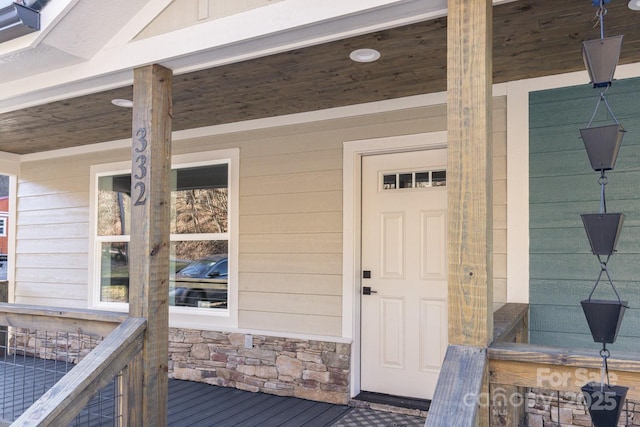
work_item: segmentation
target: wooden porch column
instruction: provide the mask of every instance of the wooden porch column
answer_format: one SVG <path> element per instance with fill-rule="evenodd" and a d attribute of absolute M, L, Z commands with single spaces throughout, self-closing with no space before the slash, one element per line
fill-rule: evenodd
<path fill-rule="evenodd" d="M 129 396 L 129 424 L 135 426 L 167 426 L 168 385 L 168 317 L 169 263 L 171 143 L 172 71 L 156 64 L 134 69 L 134 91 L 131 191 L 131 240 L 129 247 L 130 284 L 129 289 L 129 316 L 142 317 L 148 319 L 142 355 L 131 369 L 131 382 L 133 386 Z"/>
<path fill-rule="evenodd" d="M 448 31 L 447 87 L 448 93 L 448 169 L 447 173 L 449 225 L 448 232 L 448 299 L 449 343 L 469 348 L 474 347 L 483 352 L 492 340 L 493 330 L 492 249 L 492 0 L 448 0 Z M 482 393 L 488 393 L 488 364 L 484 355 L 484 363 L 476 367 L 483 379 Z M 489 426 L 489 409 L 486 405 L 478 408 L 477 421 L 480 426 Z"/>
<path fill-rule="evenodd" d="M 447 174 L 449 225 L 448 233 L 449 287 L 449 342 L 453 344 L 486 347 L 491 341 L 493 332 L 492 257 L 491 249 L 492 237 L 492 68 L 491 30 L 492 6 L 491 0 L 448 0 L 448 170 Z"/>

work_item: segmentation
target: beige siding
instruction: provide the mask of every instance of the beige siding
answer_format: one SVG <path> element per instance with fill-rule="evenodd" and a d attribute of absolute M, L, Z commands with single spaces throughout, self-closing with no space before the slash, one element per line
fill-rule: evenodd
<path fill-rule="evenodd" d="M 59 223 L 31 225 L 22 225 L 18 224 L 16 234 L 18 241 L 25 239 L 31 239 L 36 240 L 40 243 L 43 253 L 55 253 L 57 243 L 59 239 L 88 237 L 88 222 L 82 223 Z M 50 210 L 50 215 L 64 215 L 63 209 Z M 17 255 L 21 254 L 18 250 Z"/>
<path fill-rule="evenodd" d="M 335 149 L 323 151 L 313 151 L 306 153 L 298 153 L 284 154 L 276 156 L 271 155 L 262 157 L 248 158 L 244 155 L 241 164 L 240 172 L 243 177 L 267 176 L 306 172 L 334 170 L 339 171 L 342 161 L 342 151 L 340 147 Z M 289 182 L 281 191 L 287 191 L 287 187 L 295 186 L 295 182 Z M 318 185 L 322 183 L 316 183 L 316 191 L 318 191 Z"/>
<path fill-rule="evenodd" d="M 73 193 L 87 192 L 87 186 L 86 177 L 83 176 L 81 180 L 76 176 L 72 176 L 55 179 L 51 179 L 44 181 L 21 182 L 20 189 L 21 197 L 26 198 L 32 196 L 57 195 L 61 194 L 61 189 L 64 189 L 64 192 Z"/>
<path fill-rule="evenodd" d="M 243 214 L 251 215 L 260 214 L 283 214 L 287 206 L 292 208 L 297 213 L 309 213 L 327 211 L 341 212 L 342 208 L 342 193 L 339 191 L 328 191 L 324 192 L 314 192 L 291 194 L 279 194 L 248 196 L 243 197 L 240 201 L 240 209 Z"/>
<path fill-rule="evenodd" d="M 242 292 L 259 292 L 275 294 L 301 294 L 314 295 L 321 289 L 324 295 L 342 296 L 342 279 L 341 275 L 289 273 L 272 273 L 268 274 L 251 272 L 252 273 L 241 273 L 239 280 L 239 290 Z"/>
<path fill-rule="evenodd" d="M 32 262 L 30 267 L 22 267 L 16 270 L 16 276 L 17 288 L 20 292 L 24 283 L 30 282 L 58 284 L 61 292 L 68 284 L 83 284 L 86 288 L 87 282 L 87 275 L 88 273 L 86 269 L 75 269 L 71 268 L 66 264 L 55 269 L 47 268 L 41 268 Z M 58 297 L 60 293 L 53 293 L 49 295 L 51 299 L 48 305 L 65 306 L 65 300 Z M 23 258 L 27 258 L 25 255 Z"/>
<path fill-rule="evenodd" d="M 263 196 L 277 194 L 281 193 L 285 188 L 289 194 L 314 192 L 317 187 L 319 182 L 321 182 L 325 191 L 336 191 L 341 193 L 343 184 L 342 179 L 342 175 L 340 170 L 331 170 L 329 171 L 307 172 L 281 175 L 250 177 L 241 177 L 240 182 L 241 190 L 243 196 L 261 195 Z"/>
<path fill-rule="evenodd" d="M 25 212 L 26 211 L 40 210 L 43 205 L 47 206 L 49 210 L 62 209 L 80 207 L 85 207 L 89 196 L 89 191 L 83 192 L 49 194 L 38 196 L 20 197 L 18 207 L 19 211 Z"/>
<path fill-rule="evenodd" d="M 245 216 L 241 215 L 240 226 L 243 233 L 256 234 L 268 233 L 266 234 L 279 233 L 285 234 L 311 232 L 315 233 L 330 232 L 341 232 L 342 217 L 342 213 L 338 212 L 316 212 L 312 213 L 267 215 L 251 215 Z"/>
<path fill-rule="evenodd" d="M 506 303 L 507 299 L 506 261 L 507 257 L 507 224 L 506 220 L 507 210 L 507 146 L 506 123 L 507 118 L 506 109 L 506 98 L 502 97 L 494 100 L 493 123 L 493 177 L 494 181 L 493 206 L 493 248 L 494 258 L 493 262 L 494 292 L 494 302 L 498 305 Z"/>
<path fill-rule="evenodd" d="M 277 298 L 273 298 L 273 293 L 264 293 L 252 291 L 240 294 L 243 299 L 243 309 L 247 311 L 274 313 L 281 313 L 331 317 L 339 318 L 341 314 L 341 296 L 321 295 L 289 294 L 280 294 Z M 265 301 L 270 301 L 266 305 Z"/>
<path fill-rule="evenodd" d="M 303 133 L 269 139 L 269 144 L 256 144 L 241 148 L 241 169 L 240 228 L 241 236 L 240 275 L 249 282 L 241 284 L 239 317 L 241 325 L 248 328 L 259 328 L 265 325 L 279 331 L 315 333 L 325 335 L 340 335 L 342 303 L 341 299 L 342 275 L 342 141 L 337 135 L 331 136 L 324 130 L 312 133 Z"/>
<path fill-rule="evenodd" d="M 303 253 L 308 254 L 337 253 L 341 253 L 342 247 L 342 232 L 324 233 L 319 234 L 305 233 L 298 233 L 283 235 L 255 234 L 242 234 L 240 238 L 240 246 L 248 253 Z"/>
<path fill-rule="evenodd" d="M 115 157 L 110 152 L 67 158 L 22 163 L 17 192 L 16 252 L 15 303 L 83 308 L 87 306 L 88 297 L 89 203 L 89 166 L 98 159 L 105 162 L 121 159 L 128 151 L 123 151 Z"/>
<path fill-rule="evenodd" d="M 252 325 L 256 325 L 262 330 L 285 331 L 289 333 L 311 334 L 329 336 L 336 335 L 335 331 L 341 329 L 341 322 L 340 317 L 332 316 L 324 316 L 305 314 L 275 313 L 275 312 L 245 310 L 241 307 L 239 314 L 239 320 L 241 324 Z"/>
<path fill-rule="evenodd" d="M 174 153 L 178 154 L 235 147 L 240 149 L 239 327 L 250 329 L 333 336 L 341 336 L 342 290 L 342 186 L 342 143 L 346 141 L 446 130 L 445 106 L 428 107 L 268 129 L 234 133 L 174 142 Z M 86 307 L 88 294 L 89 196 L 90 168 L 92 164 L 129 160 L 129 149 L 120 149 L 102 153 L 23 163 L 18 192 L 16 303 Z M 506 302 L 506 101 L 501 97 L 494 112 L 494 265 L 495 301 Z"/>
<path fill-rule="evenodd" d="M 86 307 L 86 302 L 88 295 L 88 289 L 85 283 L 77 284 L 65 284 L 65 286 L 60 286 L 56 283 L 30 282 L 21 282 L 21 292 L 23 298 L 40 299 L 44 295 L 54 295 L 58 298 L 63 298 L 69 302 L 73 302 L 78 304 L 82 307 Z"/>
<path fill-rule="evenodd" d="M 89 208 L 88 206 L 81 206 L 79 207 L 72 207 L 63 209 L 58 215 L 53 209 L 44 209 L 29 211 L 20 211 L 20 215 L 17 219 L 17 225 L 22 226 L 47 225 L 58 224 L 75 224 L 83 222 L 88 222 Z M 86 182 L 84 185 L 89 186 Z"/>

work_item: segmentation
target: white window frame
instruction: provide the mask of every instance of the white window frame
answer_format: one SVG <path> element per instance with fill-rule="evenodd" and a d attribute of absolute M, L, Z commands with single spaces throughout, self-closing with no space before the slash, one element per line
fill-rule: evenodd
<path fill-rule="evenodd" d="M 191 328 L 209 330 L 224 328 L 238 328 L 238 248 L 239 234 L 238 230 L 239 218 L 239 148 L 176 155 L 171 156 L 173 169 L 224 164 L 228 164 L 228 203 L 228 233 L 207 233 L 189 237 L 179 234 L 171 234 L 171 240 L 196 240 L 207 239 L 214 240 L 222 234 L 228 236 L 228 291 L 227 310 L 216 310 L 208 308 L 170 306 L 169 323 L 171 327 Z M 131 161 L 125 161 L 92 165 L 90 169 L 90 218 L 89 281 L 88 303 L 90 308 L 127 312 L 129 303 L 104 302 L 100 300 L 100 262 L 101 250 L 97 247 L 103 241 L 97 234 L 97 198 L 99 177 L 131 173 Z M 109 236 L 109 242 L 129 242 L 129 235 L 120 237 Z"/>
<path fill-rule="evenodd" d="M 9 219 L 5 216 L 0 216 L 0 237 L 6 237 L 7 235 L 7 219 Z"/>

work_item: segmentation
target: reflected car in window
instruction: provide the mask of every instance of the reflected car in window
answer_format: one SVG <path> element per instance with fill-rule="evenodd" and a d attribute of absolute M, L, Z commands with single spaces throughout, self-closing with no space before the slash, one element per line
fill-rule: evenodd
<path fill-rule="evenodd" d="M 210 308 L 227 308 L 228 261 L 227 255 L 222 254 L 207 257 L 191 262 L 175 274 L 175 289 L 173 293 L 175 306 L 181 306 L 199 307 Z"/>

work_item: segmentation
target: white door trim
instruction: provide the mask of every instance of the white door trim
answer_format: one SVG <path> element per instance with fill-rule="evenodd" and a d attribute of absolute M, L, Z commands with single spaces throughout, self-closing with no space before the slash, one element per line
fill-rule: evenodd
<path fill-rule="evenodd" d="M 351 398 L 360 392 L 360 300 L 359 291 L 361 255 L 360 251 L 361 207 L 361 158 L 366 155 L 379 154 L 424 149 L 447 148 L 447 131 L 442 131 L 435 132 L 343 142 L 343 281 L 342 336 L 352 339 L 351 352 L 350 383 Z"/>

